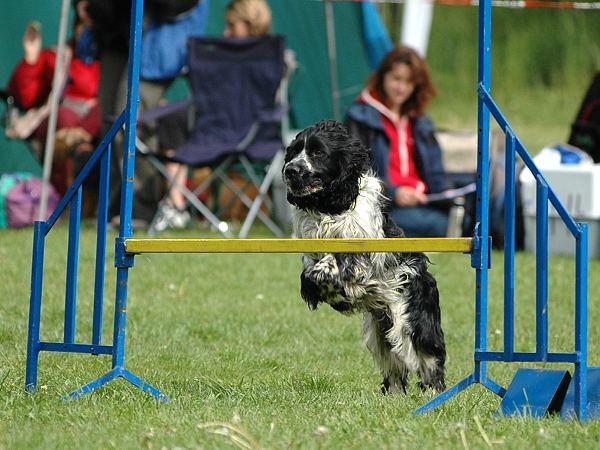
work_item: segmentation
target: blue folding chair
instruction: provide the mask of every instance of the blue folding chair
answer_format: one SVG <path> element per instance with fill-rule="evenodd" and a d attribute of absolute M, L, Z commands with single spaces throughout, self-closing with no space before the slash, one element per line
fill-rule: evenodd
<path fill-rule="evenodd" d="M 240 231 L 240 237 L 245 237 L 255 219 L 260 219 L 276 236 L 283 236 L 283 231 L 260 206 L 264 204 L 269 205 L 269 192 L 273 179 L 278 175 L 283 161 L 282 122 L 285 128 L 287 110 L 286 95 L 278 94 L 285 73 L 284 54 L 284 37 L 279 35 L 269 35 L 261 37 L 240 39 L 218 37 L 189 39 L 189 71 L 187 75 L 191 90 L 192 98 L 190 102 L 184 102 L 146 113 L 142 117 L 142 121 L 154 120 L 176 109 L 193 105 L 192 128 L 187 142 L 175 150 L 176 154 L 166 159 L 158 157 L 150 152 L 140 143 L 139 147 L 169 180 L 170 189 L 178 189 L 195 209 L 226 236 L 232 236 L 221 217 L 219 211 L 213 211 L 199 199 L 201 193 L 217 182 L 224 183 L 249 210 Z M 210 167 L 211 173 L 194 192 L 179 184 L 168 174 L 163 165 L 165 161 L 177 162 L 192 168 Z M 233 168 L 241 172 L 248 181 L 255 186 L 258 193 L 254 199 L 250 199 L 241 187 L 232 181 L 228 174 Z"/>

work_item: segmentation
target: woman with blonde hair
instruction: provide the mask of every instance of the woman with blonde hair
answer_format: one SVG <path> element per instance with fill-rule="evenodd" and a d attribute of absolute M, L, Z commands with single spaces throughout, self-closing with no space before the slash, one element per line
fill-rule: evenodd
<path fill-rule="evenodd" d="M 270 8 L 265 0 L 232 0 L 227 6 L 225 12 L 225 26 L 224 35 L 228 37 L 233 37 L 240 38 L 254 36 L 261 36 L 269 33 L 271 28 L 272 16 Z"/>
<path fill-rule="evenodd" d="M 272 18 L 271 10 L 266 0 L 230 0 L 225 9 L 225 27 L 223 33 L 224 37 L 241 39 L 264 36 L 270 33 Z M 167 155 L 175 154 L 176 149 L 187 141 L 189 132 L 188 127 L 188 111 L 181 111 L 160 120 L 158 134 L 162 152 Z M 187 201 L 181 192 L 176 189 L 170 189 L 168 202 L 162 206 L 162 214 L 154 223 L 154 229 L 159 232 L 167 228 L 184 228 L 190 220 L 190 216 L 186 209 Z M 180 185 L 185 185 L 187 181 L 187 171 L 182 169 L 178 163 L 168 163 L 167 169 L 171 175 Z"/>

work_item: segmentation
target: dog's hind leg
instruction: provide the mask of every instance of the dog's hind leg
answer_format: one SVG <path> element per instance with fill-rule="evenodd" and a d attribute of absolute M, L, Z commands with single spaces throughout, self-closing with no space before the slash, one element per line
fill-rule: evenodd
<path fill-rule="evenodd" d="M 378 366 L 383 377 L 382 386 L 381 390 L 383 394 L 406 393 L 406 389 L 408 376 L 408 370 L 401 360 L 396 355 L 391 352 L 392 348 L 387 338 L 387 334 L 391 326 L 391 322 L 386 313 L 382 311 L 374 312 L 366 312 L 364 316 L 364 328 L 363 326 L 365 344 L 372 354 L 375 361 Z"/>
<path fill-rule="evenodd" d="M 410 339 L 418 360 L 418 367 L 415 368 L 421 379 L 420 385 L 422 389 L 431 388 L 438 391 L 445 391 L 444 369 L 446 357 L 446 352 L 444 335 L 441 325 L 441 315 L 439 307 L 439 295 L 435 281 L 429 272 L 422 272 L 420 277 L 415 281 L 412 291 L 422 294 L 411 298 L 411 305 L 409 317 L 411 332 Z"/>
<path fill-rule="evenodd" d="M 419 369 L 419 374 L 421 381 L 419 382 L 419 386 L 422 390 L 426 390 L 428 388 L 432 388 L 440 393 L 446 389 L 444 378 L 444 363 L 431 355 L 421 359 L 421 365 Z"/>
<path fill-rule="evenodd" d="M 413 345 L 418 347 L 418 352 L 419 366 L 417 371 L 421 380 L 419 384 L 421 389 L 431 388 L 439 392 L 446 390 L 445 381 L 445 364 L 446 354 L 443 335 L 441 328 L 433 327 L 427 331 L 421 329 L 416 330 L 412 337 Z M 429 333 L 426 339 L 421 333 Z"/>
<path fill-rule="evenodd" d="M 393 353 L 390 353 L 391 365 L 388 376 L 384 376 L 381 390 L 383 394 L 394 394 L 401 393 L 406 394 L 406 387 L 407 389 L 409 371 L 402 361 L 397 358 Z"/>
<path fill-rule="evenodd" d="M 415 349 L 417 364 L 416 370 L 421 380 L 419 384 L 422 390 L 430 388 L 440 392 L 445 390 L 444 369 L 446 355 L 443 334 L 440 327 L 435 326 L 429 327 L 415 326 L 411 335 L 411 347 Z"/>

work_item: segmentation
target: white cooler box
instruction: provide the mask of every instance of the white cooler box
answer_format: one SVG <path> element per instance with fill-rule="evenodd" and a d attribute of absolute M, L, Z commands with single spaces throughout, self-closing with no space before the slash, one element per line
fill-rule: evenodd
<path fill-rule="evenodd" d="M 581 165 L 562 165 L 550 168 L 545 166 L 540 168 L 549 185 L 576 222 L 588 222 L 589 256 L 595 258 L 600 256 L 600 165 Z M 524 218 L 525 224 L 525 250 L 535 253 L 536 237 L 536 184 L 530 171 L 526 167 L 520 176 Z M 559 255 L 575 255 L 575 239 L 571 234 L 553 206 L 549 202 L 548 243 L 549 253 Z"/>

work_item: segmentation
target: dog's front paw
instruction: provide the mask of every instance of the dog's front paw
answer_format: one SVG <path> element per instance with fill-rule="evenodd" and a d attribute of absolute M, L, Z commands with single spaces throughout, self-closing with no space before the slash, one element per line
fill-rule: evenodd
<path fill-rule="evenodd" d="M 323 300 L 321 296 L 319 287 L 311 279 L 307 277 L 305 271 L 301 275 L 301 295 L 311 310 L 316 310 L 318 306 Z"/>
<path fill-rule="evenodd" d="M 316 262 L 307 274 L 317 285 L 330 284 L 337 286 L 340 284 L 340 274 L 336 260 L 333 254 L 327 254 L 320 260 Z"/>

